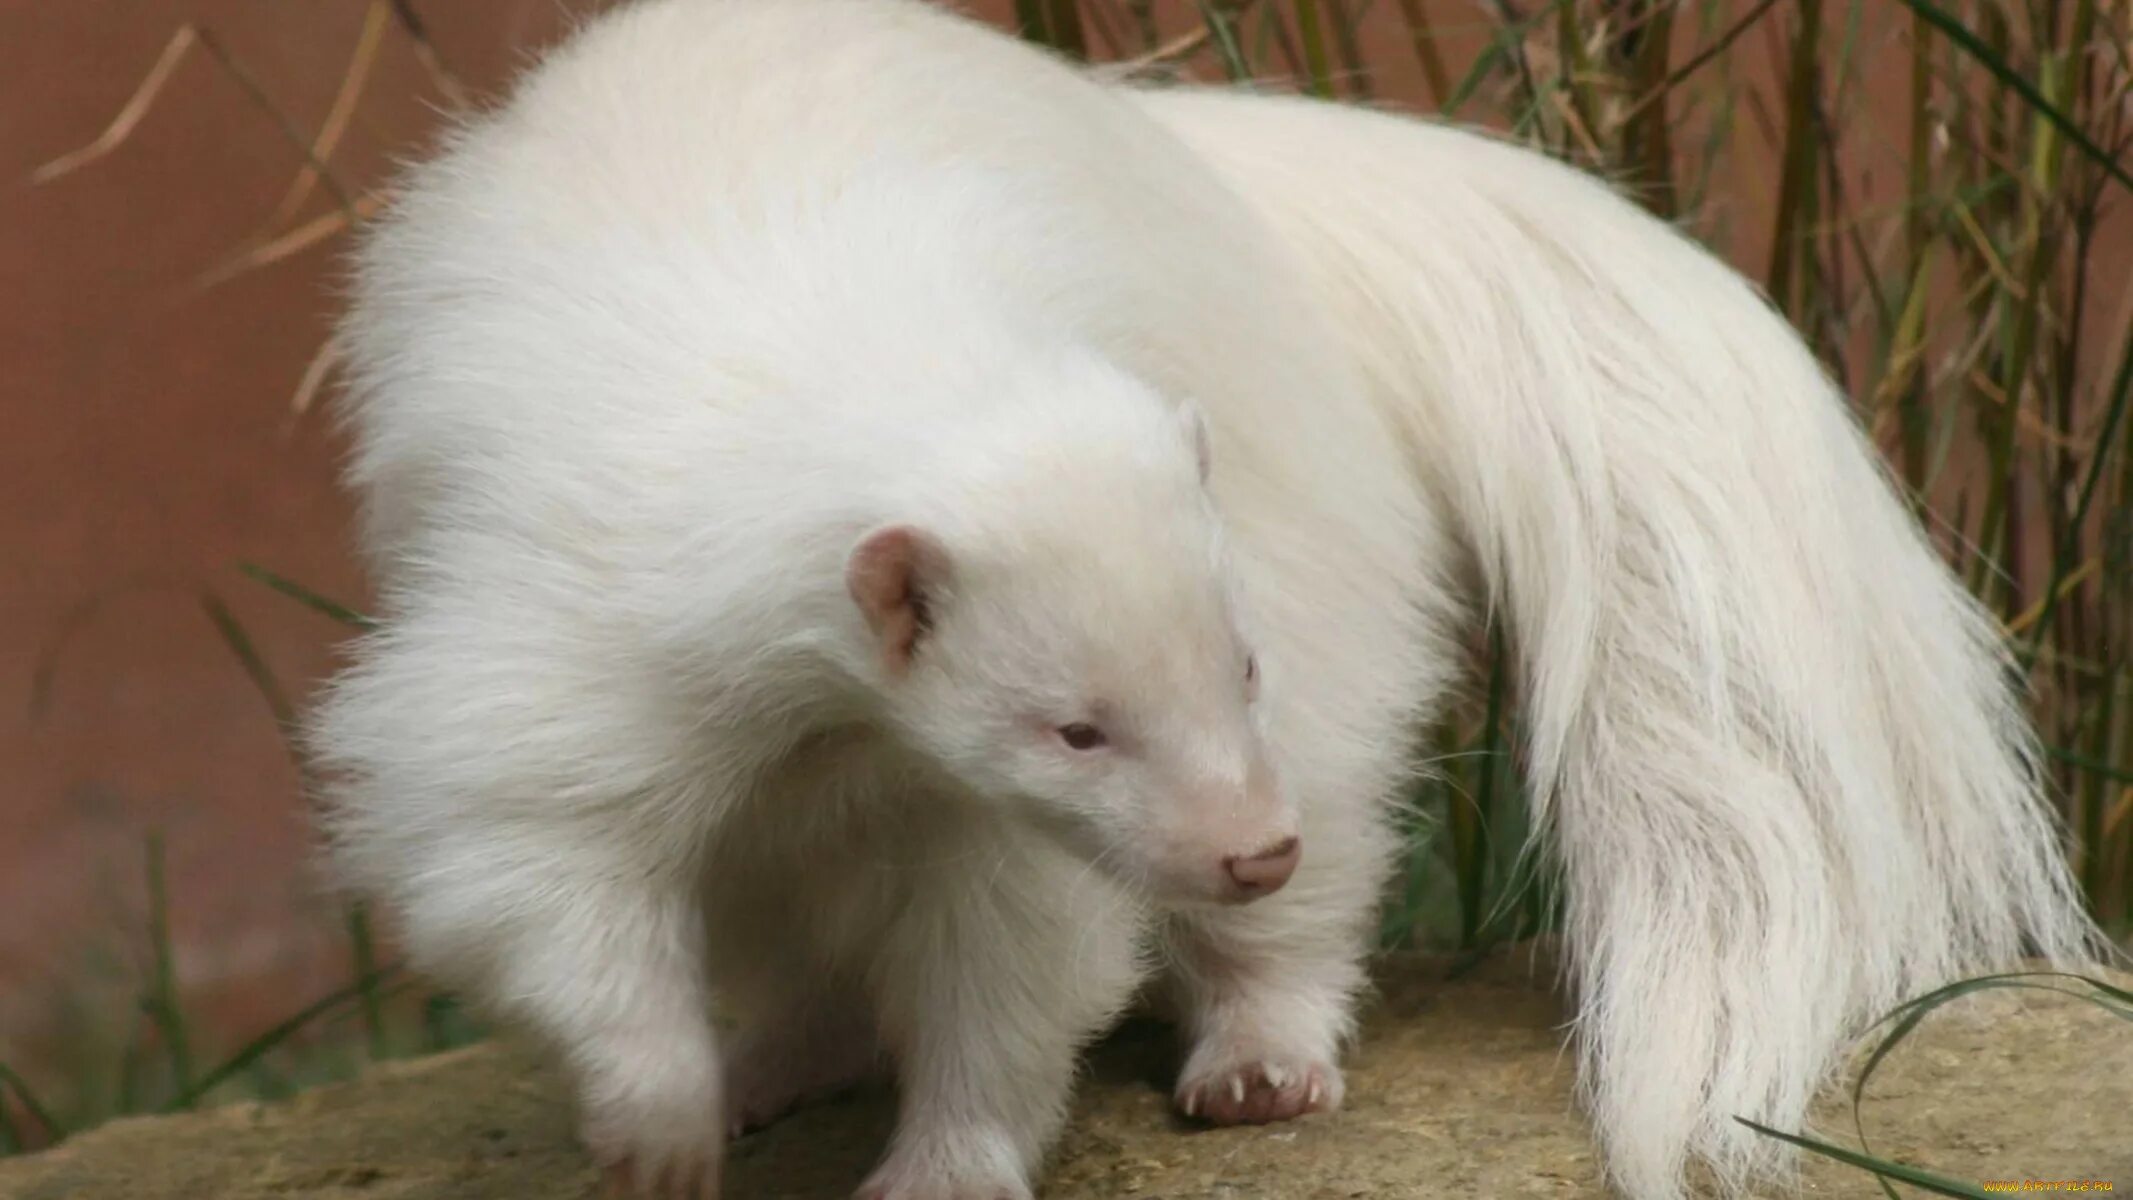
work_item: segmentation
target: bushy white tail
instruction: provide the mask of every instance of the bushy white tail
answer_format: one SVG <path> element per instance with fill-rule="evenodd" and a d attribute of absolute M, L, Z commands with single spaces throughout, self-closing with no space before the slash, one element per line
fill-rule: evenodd
<path fill-rule="evenodd" d="M 1290 240 L 1401 431 L 1517 648 L 1532 792 L 1567 874 L 1570 958 L 1584 1087 L 1614 1181 L 1634 1198 L 1678 1196 L 1690 1157 L 1705 1158 L 1728 1188 L 1785 1165 L 1784 1149 L 1737 1124 L 1738 1115 L 1793 1129 L 1858 1025 L 1908 993 L 2033 952 L 2079 962 L 2095 947 L 2046 810 L 1995 623 L 1961 590 L 1908 515 L 1838 394 L 1791 330 L 1736 274 L 1596 181 L 1537 155 L 1472 134 L 1329 105 L 1232 94 L 1151 93 L 1144 103 L 1204 155 Z"/>

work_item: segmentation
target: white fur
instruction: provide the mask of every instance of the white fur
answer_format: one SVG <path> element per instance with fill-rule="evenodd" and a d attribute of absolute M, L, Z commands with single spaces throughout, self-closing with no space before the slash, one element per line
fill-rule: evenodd
<path fill-rule="evenodd" d="M 1689 1152 L 1737 1179 L 1772 1160 L 1728 1121 L 1734 1111 L 1791 1124 L 1853 1022 L 1902 990 L 2017 953 L 2023 933 L 2071 957 L 2085 933 L 2025 777 L 2020 716 L 1996 675 L 1992 635 L 1907 524 L 1834 394 L 1787 331 L 1729 274 L 1586 179 L 1483 139 L 1293 101 L 1106 88 L 1004 37 L 907 0 L 649 0 L 595 21 L 412 178 L 362 252 L 349 319 L 351 470 L 385 621 L 320 703 L 311 743 L 336 784 L 328 833 L 343 877 L 393 908 L 415 959 L 556 1044 L 577 1073 L 588 1141 L 645 1188 L 713 1190 L 724 1132 L 888 1057 L 903 1091 L 898 1132 L 867 1197 L 1020 1197 L 1061 1118 L 1075 1053 L 1162 964 L 1191 1038 L 1179 1103 L 1224 1121 L 1330 1107 L 1413 730 L 1452 681 L 1452 639 L 1476 601 L 1500 607 L 1523 653 L 1533 773 L 1569 871 L 1586 1079 L 1615 1178 L 1634 1196 L 1672 1196 Z M 885 646 L 846 573 L 882 529 L 915 530 L 932 627 L 907 663 Z M 1304 859 L 1287 888 L 1247 906 L 1217 906 L 1223 859 L 1300 830 Z M 1049 728 L 1099 712 L 1114 738 L 1094 754 L 1067 750 Z M 740 1013 L 737 1037 L 713 1029 L 713 1000 Z M 1250 700 L 1241 664 L 1256 651 L 1264 689 Z"/>

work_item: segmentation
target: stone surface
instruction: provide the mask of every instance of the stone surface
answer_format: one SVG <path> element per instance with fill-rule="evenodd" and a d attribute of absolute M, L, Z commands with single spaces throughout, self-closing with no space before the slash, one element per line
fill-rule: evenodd
<path fill-rule="evenodd" d="M 1355 1200 L 1440 1194 L 1488 1197 L 1600 1198 L 1594 1149 L 1571 1100 L 1571 1059 L 1562 1051 L 1563 1011 L 1542 970 L 1519 955 L 1451 980 L 1439 965 L 1409 961 L 1389 966 L 1351 1069 L 1347 1107 L 1283 1127 L 1195 1130 L 1170 1115 L 1166 1085 L 1174 1051 L 1165 1029 L 1134 1022 L 1098 1049 L 1042 1191 L 1047 1200 Z M 429 1059 L 387 1065 L 355 1083 L 322 1088 L 285 1103 L 116 1122 L 39 1156 L 0 1162 L 0 1196 L 8 1200 L 403 1200 L 573 1200 L 593 1194 L 593 1174 L 570 1136 L 570 1107 L 553 1074 L 519 1049 L 489 1044 Z M 1876 1150 L 1962 1179 L 2095 1179 L 2133 1190 L 2133 1028 L 2078 1001 L 1989 996 L 1964 1001 L 1929 1020 L 1874 1076 L 1864 1116 Z M 888 1098 L 877 1093 L 820 1105 L 734 1144 L 725 1194 L 738 1200 L 832 1200 L 850 1193 L 888 1134 Z M 1869 1176 L 1810 1162 L 1803 1185 L 1810 1195 L 1878 1196 Z M 1849 1110 L 1832 1103 L 1820 1124 L 1848 1142 Z"/>

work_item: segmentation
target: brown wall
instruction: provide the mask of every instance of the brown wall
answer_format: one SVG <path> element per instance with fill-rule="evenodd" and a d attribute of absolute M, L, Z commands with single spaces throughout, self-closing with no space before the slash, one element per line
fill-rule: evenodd
<path fill-rule="evenodd" d="M 290 399 L 333 314 L 334 248 L 325 246 L 202 291 L 196 280 L 252 238 L 290 184 L 298 162 L 279 128 L 196 45 L 130 139 L 108 156 L 37 188 L 19 182 L 32 168 L 89 140 L 106 125 L 182 22 L 205 24 L 295 122 L 310 130 L 324 120 L 365 17 L 363 3 L 322 0 L 18 0 L 0 5 L 0 1007 L 0 1041 L 136 987 L 145 831 L 164 831 L 182 984 L 204 992 L 274 971 L 314 992 L 318 951 L 340 952 L 300 865 L 307 837 L 293 770 L 265 704 L 205 615 L 203 597 L 219 595 L 288 689 L 299 695 L 328 668 L 339 628 L 237 575 L 234 563 L 250 559 L 360 604 L 365 590 L 346 549 L 347 506 L 332 485 L 338 443 L 318 415 L 293 416 Z M 335 170 L 361 187 L 432 127 L 437 94 L 399 36 L 387 35 Z M 452 0 L 435 8 L 435 36 L 471 79 L 499 80 L 516 47 L 553 34 L 557 8 L 530 0 Z M 236 1025 L 289 1006 L 287 996 L 237 989 L 222 1011 Z"/>

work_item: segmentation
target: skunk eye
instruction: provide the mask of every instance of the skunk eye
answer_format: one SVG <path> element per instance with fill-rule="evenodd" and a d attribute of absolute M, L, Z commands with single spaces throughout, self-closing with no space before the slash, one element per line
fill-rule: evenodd
<path fill-rule="evenodd" d="M 1071 748 L 1080 751 L 1092 750 L 1107 744 L 1107 739 L 1104 733 L 1095 726 L 1084 723 L 1073 723 L 1061 727 L 1056 731 L 1063 742 Z"/>

